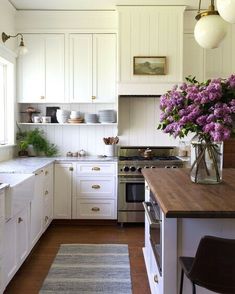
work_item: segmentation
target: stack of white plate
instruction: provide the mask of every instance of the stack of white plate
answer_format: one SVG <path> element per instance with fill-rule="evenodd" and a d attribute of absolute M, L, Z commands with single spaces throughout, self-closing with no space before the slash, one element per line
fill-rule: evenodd
<path fill-rule="evenodd" d="M 114 110 L 112 109 L 108 109 L 106 110 L 101 110 L 97 113 L 99 113 L 99 122 L 102 123 L 112 123 L 116 122 L 116 115 Z"/>
<path fill-rule="evenodd" d="M 85 123 L 89 123 L 87 124 L 92 123 L 97 123 L 98 121 L 97 114 L 91 113 L 86 113 L 84 119 L 85 117 Z"/>
<path fill-rule="evenodd" d="M 66 123 L 70 116 L 70 111 L 66 110 L 58 109 L 56 113 L 56 116 L 58 123 Z"/>

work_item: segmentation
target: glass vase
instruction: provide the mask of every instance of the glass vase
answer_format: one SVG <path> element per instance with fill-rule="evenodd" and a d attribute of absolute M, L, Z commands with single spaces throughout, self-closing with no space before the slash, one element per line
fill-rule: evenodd
<path fill-rule="evenodd" d="M 219 184 L 222 180 L 223 155 L 223 142 L 211 142 L 199 141 L 197 142 L 192 142 L 192 151 L 195 155 L 195 159 L 192 165 L 191 170 L 191 178 L 192 182 L 203 184 Z"/>

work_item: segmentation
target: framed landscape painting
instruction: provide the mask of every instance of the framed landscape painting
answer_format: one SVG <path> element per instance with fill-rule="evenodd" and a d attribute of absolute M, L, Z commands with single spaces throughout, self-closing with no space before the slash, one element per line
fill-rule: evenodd
<path fill-rule="evenodd" d="M 166 75 L 166 57 L 164 56 L 136 56 L 134 57 L 133 58 L 133 71 L 134 75 Z"/>

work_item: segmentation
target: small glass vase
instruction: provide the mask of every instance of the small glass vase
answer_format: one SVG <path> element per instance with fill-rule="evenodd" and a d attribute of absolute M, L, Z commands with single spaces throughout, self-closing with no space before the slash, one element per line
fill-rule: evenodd
<path fill-rule="evenodd" d="M 192 141 L 192 151 L 194 151 L 195 156 L 195 160 L 192 165 L 191 170 L 191 178 L 192 182 L 203 184 L 219 184 L 222 180 L 223 156 L 223 142 L 215 142 L 197 141 L 199 142 Z"/>

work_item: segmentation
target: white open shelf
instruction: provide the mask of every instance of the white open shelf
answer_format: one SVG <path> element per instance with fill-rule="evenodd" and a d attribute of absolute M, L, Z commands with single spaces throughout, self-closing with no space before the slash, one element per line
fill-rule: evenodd
<path fill-rule="evenodd" d="M 23 123 L 19 122 L 18 125 L 31 125 L 40 126 L 45 125 L 50 126 L 48 125 L 55 126 L 117 126 L 117 123 Z"/>

